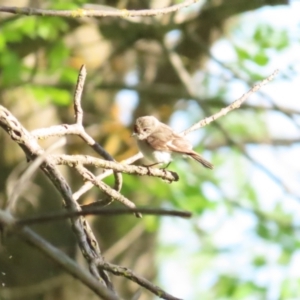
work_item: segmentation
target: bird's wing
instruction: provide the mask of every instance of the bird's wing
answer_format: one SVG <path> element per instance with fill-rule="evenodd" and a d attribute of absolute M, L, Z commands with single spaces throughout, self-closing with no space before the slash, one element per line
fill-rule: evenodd
<path fill-rule="evenodd" d="M 161 123 L 153 133 L 147 137 L 146 141 L 150 146 L 156 150 L 161 151 L 165 151 L 170 152 L 170 150 L 168 148 L 167 143 L 171 140 L 174 133 L 170 127 L 162 123 Z"/>
<path fill-rule="evenodd" d="M 185 154 L 189 154 L 193 152 L 191 143 L 185 138 L 175 133 L 173 133 L 172 137 L 167 144 L 168 147 L 170 151 L 172 151 Z"/>

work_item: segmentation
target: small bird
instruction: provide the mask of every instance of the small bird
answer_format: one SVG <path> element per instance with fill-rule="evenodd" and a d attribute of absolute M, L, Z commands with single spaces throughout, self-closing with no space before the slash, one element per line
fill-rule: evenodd
<path fill-rule="evenodd" d="M 152 116 L 144 116 L 137 119 L 134 126 L 133 134 L 131 134 L 137 138 L 137 143 L 140 150 L 147 159 L 153 163 L 151 166 L 158 164 L 167 164 L 168 167 L 172 160 L 172 154 L 179 154 L 191 157 L 200 163 L 206 168 L 213 169 L 213 165 L 193 150 L 190 142 L 185 138 L 174 132 L 170 127 L 163 123 L 162 123 Z"/>

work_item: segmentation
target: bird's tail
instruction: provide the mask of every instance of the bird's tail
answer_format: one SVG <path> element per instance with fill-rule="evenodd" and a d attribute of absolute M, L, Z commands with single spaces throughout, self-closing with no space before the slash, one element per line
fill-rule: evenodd
<path fill-rule="evenodd" d="M 195 152 L 193 152 L 189 154 L 191 157 L 200 163 L 205 167 L 211 169 L 213 169 L 214 166 L 209 162 L 202 157 L 202 156 Z"/>

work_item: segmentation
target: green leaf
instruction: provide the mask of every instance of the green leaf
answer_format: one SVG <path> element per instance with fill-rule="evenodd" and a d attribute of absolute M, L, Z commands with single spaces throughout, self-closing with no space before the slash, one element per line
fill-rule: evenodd
<path fill-rule="evenodd" d="M 242 61 L 247 59 L 251 59 L 251 54 L 250 56 L 249 52 L 244 49 L 240 47 L 235 45 L 234 48 L 237 54 L 238 58 L 238 59 Z"/>
<path fill-rule="evenodd" d="M 253 60 L 256 63 L 261 66 L 265 66 L 269 61 L 269 59 L 267 55 L 262 51 L 260 51 L 260 52 L 254 55 Z"/>
<path fill-rule="evenodd" d="M 281 254 L 278 259 L 278 263 L 282 265 L 288 265 L 290 263 L 291 259 L 291 253 L 288 251 L 284 251 L 284 249 L 281 253 Z"/>
<path fill-rule="evenodd" d="M 63 68 L 60 78 L 62 83 L 69 83 L 73 85 L 77 82 L 78 74 L 78 70 L 67 66 Z"/>
<path fill-rule="evenodd" d="M 63 42 L 64 41 L 57 41 L 57 42 L 47 49 L 48 65 L 48 71 L 52 72 L 56 72 L 61 69 L 61 68 L 69 57 L 70 53 L 70 51 Z M 76 81 L 77 80 L 73 81 L 76 82 Z"/>
<path fill-rule="evenodd" d="M 21 79 L 20 79 L 22 71 L 22 66 L 20 58 L 16 55 L 16 53 L 9 51 L 4 51 L 0 56 L 0 65 L 2 68 L 1 76 L 2 82 L 2 84 L 6 85 L 15 84 L 19 83 Z"/>
<path fill-rule="evenodd" d="M 68 23 L 63 18 L 53 17 L 46 17 L 39 19 L 38 25 L 36 31 L 37 29 L 37 35 L 42 38 L 46 40 L 51 40 L 49 41 L 56 40 L 57 43 L 59 41 L 55 39 L 62 38 L 61 33 L 67 31 L 69 27 Z"/>
<path fill-rule="evenodd" d="M 267 261 L 266 263 L 266 258 L 263 256 L 257 256 L 255 257 L 254 257 L 253 261 L 253 265 L 257 267 L 260 267 L 266 265 Z"/>
<path fill-rule="evenodd" d="M 38 102 L 45 103 L 51 102 L 61 106 L 66 106 L 70 104 L 72 100 L 72 96 L 68 90 L 58 89 L 60 88 L 48 87 L 31 87 L 31 90 L 35 97 Z"/>

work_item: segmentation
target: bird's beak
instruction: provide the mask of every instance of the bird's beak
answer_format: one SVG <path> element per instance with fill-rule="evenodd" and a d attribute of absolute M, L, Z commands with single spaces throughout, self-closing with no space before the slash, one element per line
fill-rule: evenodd
<path fill-rule="evenodd" d="M 131 137 L 133 137 L 137 135 L 134 131 L 131 135 Z"/>

